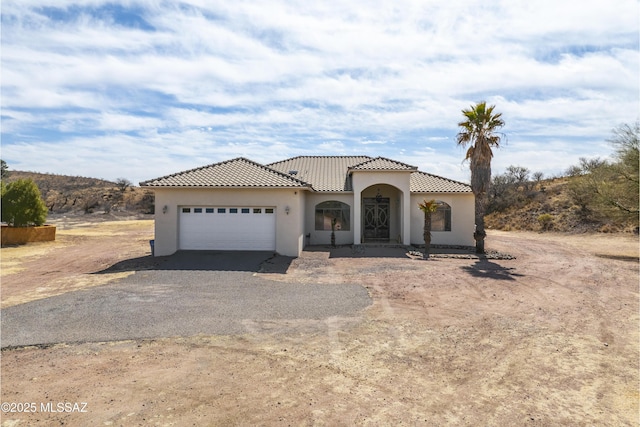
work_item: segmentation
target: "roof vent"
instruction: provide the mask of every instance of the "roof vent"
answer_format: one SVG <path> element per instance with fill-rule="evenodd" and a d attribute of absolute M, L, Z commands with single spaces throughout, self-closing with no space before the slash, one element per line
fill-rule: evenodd
<path fill-rule="evenodd" d="M 298 171 L 296 170 L 290 170 L 289 173 L 291 175 L 297 175 L 298 173 Z"/>

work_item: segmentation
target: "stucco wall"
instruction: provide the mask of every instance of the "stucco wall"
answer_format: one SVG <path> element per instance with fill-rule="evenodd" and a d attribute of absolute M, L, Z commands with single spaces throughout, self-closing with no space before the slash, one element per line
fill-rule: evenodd
<path fill-rule="evenodd" d="M 178 214 L 180 206 L 222 206 L 245 207 L 255 206 L 272 207 L 276 208 L 276 251 L 280 254 L 288 256 L 298 256 L 303 249 L 304 241 L 304 193 L 308 190 L 298 189 L 219 189 L 157 188 L 155 192 L 155 238 L 154 251 L 156 256 L 163 256 L 175 253 L 179 246 Z M 287 206 L 289 207 L 289 214 L 284 213 Z M 166 213 L 162 213 L 167 206 Z"/>
<path fill-rule="evenodd" d="M 329 245 L 331 241 L 331 230 L 315 230 L 315 207 L 320 203 L 327 201 L 340 201 L 350 206 L 350 230 L 339 230 L 335 231 L 336 241 L 336 245 L 342 245 L 353 244 L 354 217 L 353 198 L 353 193 L 307 193 L 305 203 L 307 215 L 304 220 L 305 228 L 305 234 L 311 235 L 307 240 L 307 244 L 314 245 Z"/>
<path fill-rule="evenodd" d="M 352 182 L 354 193 L 354 197 L 357 201 L 354 213 L 357 218 L 361 218 L 362 213 L 361 204 L 362 192 L 368 189 L 369 187 L 374 186 L 373 194 L 375 194 L 375 186 L 385 184 L 395 187 L 398 191 L 397 195 L 399 206 L 395 207 L 396 213 L 401 218 L 398 222 L 400 230 L 392 230 L 401 237 L 402 243 L 409 244 L 410 236 L 410 228 L 403 225 L 409 223 L 410 217 L 410 199 L 409 195 L 410 183 L 410 172 L 406 171 L 355 171 L 352 175 Z M 354 241 L 358 244 L 362 242 L 362 227 L 359 219 L 354 225 Z M 391 240 L 396 239 L 396 235 L 391 235 Z"/>
<path fill-rule="evenodd" d="M 402 212 L 403 211 L 402 204 L 402 192 L 397 188 L 393 186 L 385 184 L 375 184 L 375 185 L 368 187 L 362 191 L 360 200 L 367 198 L 375 198 L 379 191 L 382 198 L 388 198 L 390 203 L 389 207 L 390 211 L 389 232 L 389 241 L 392 242 L 402 243 L 402 232 L 403 228 L 402 221 L 403 217 Z M 362 218 L 360 220 L 362 230 L 364 231 L 364 222 Z"/>
<path fill-rule="evenodd" d="M 429 200 L 433 199 L 447 203 L 451 206 L 451 231 L 432 231 L 432 244 L 463 245 L 474 246 L 475 242 L 473 236 L 475 226 L 474 211 L 474 197 L 472 193 L 450 194 L 427 194 L 421 193 L 411 195 L 411 244 L 424 244 L 423 232 L 424 218 L 424 213 L 419 209 L 418 204 L 425 200 Z"/>
<path fill-rule="evenodd" d="M 354 193 L 314 193 L 301 189 L 182 189 L 155 189 L 156 196 L 155 235 L 155 256 L 170 255 L 178 250 L 179 223 L 178 218 L 179 206 L 225 206 L 246 207 L 253 206 L 274 207 L 276 211 L 276 251 L 282 255 L 298 256 L 306 244 L 329 244 L 331 231 L 315 231 L 315 206 L 323 201 L 336 200 L 347 204 L 351 207 L 350 211 L 351 229 L 347 231 L 336 231 L 336 244 L 354 244 L 354 231 L 360 232 L 360 217 L 356 216 L 361 201 L 353 202 Z M 423 244 L 422 230 L 424 217 L 417 204 L 426 199 L 434 199 L 444 201 L 451 206 L 452 232 L 432 232 L 432 244 L 473 245 L 474 217 L 474 198 L 472 194 L 414 194 L 405 200 L 404 195 L 398 191 L 393 208 L 394 214 L 400 219 L 410 217 L 410 227 L 403 227 L 399 221 L 395 235 L 410 232 L 410 243 Z M 367 197 L 371 184 L 375 194 L 375 184 L 382 184 L 382 177 L 375 178 L 366 174 L 359 177 L 369 179 L 359 180 L 359 188 Z M 404 183 L 401 174 L 388 174 L 394 183 L 400 186 Z M 289 215 L 284 212 L 288 205 Z M 167 212 L 163 213 L 164 206 L 167 206 Z M 310 238 L 306 239 L 305 234 L 310 234 Z M 403 240 L 406 245 L 409 239 Z"/>

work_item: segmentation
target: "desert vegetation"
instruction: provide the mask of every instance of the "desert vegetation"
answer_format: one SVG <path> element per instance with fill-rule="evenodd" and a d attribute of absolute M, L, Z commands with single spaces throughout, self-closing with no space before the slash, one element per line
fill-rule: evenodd
<path fill-rule="evenodd" d="M 520 166 L 509 166 L 505 173 L 493 176 L 489 196 L 486 221 L 488 227 L 503 230 L 567 231 L 582 232 L 592 231 L 603 232 L 637 231 L 639 223 L 639 151 L 640 125 L 637 121 L 634 125 L 623 124 L 615 129 L 609 141 L 615 150 L 611 160 L 597 158 L 591 159 L 581 158 L 578 164 L 570 167 L 560 176 L 544 179 L 541 172 L 532 173 L 528 168 Z"/>
<path fill-rule="evenodd" d="M 132 182 L 124 178 L 119 178 L 115 182 L 93 178 L 10 170 L 3 162 L 3 182 L 11 183 L 23 179 L 30 179 L 37 185 L 48 212 L 54 214 L 77 213 L 85 214 L 98 213 L 112 213 L 121 212 L 133 214 L 150 214 L 154 212 L 154 196 L 152 191 L 133 186 Z"/>
<path fill-rule="evenodd" d="M 38 188 L 34 182 L 30 179 L 18 179 L 5 186 L 4 181 L 1 182 L 1 216 L 2 222 L 6 222 L 9 226 L 16 227 L 39 226 L 44 224 L 47 216 L 47 210 L 45 205 L 40 196 Z"/>

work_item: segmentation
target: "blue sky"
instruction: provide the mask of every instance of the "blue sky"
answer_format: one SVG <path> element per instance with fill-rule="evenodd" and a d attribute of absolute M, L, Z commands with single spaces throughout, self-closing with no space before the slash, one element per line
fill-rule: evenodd
<path fill-rule="evenodd" d="M 298 155 L 358 155 L 383 156 L 407 162 L 425 171 L 468 182 L 468 164 L 462 162 L 465 150 L 454 144 L 462 109 L 482 100 L 494 104 L 505 120 L 506 144 L 494 153 L 493 173 L 502 173 L 508 165 L 520 165 L 549 176 L 561 173 L 583 157 L 607 157 L 613 152 L 606 140 L 617 125 L 636 121 L 640 117 L 639 2 L 635 0 L 568 0 L 441 1 L 379 0 L 321 1 L 117 1 L 2 0 L 2 154 L 11 169 L 139 181 L 240 156 L 266 163 Z"/>

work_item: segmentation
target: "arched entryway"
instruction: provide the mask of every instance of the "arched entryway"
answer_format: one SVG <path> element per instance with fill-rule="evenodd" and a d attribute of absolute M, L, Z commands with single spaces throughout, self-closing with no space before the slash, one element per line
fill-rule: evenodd
<path fill-rule="evenodd" d="M 397 188 L 391 185 L 381 183 L 372 185 L 366 188 L 362 191 L 360 196 L 361 208 L 361 226 L 363 242 L 378 242 L 382 243 L 391 242 L 402 243 L 402 199 L 403 193 Z"/>

